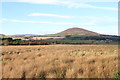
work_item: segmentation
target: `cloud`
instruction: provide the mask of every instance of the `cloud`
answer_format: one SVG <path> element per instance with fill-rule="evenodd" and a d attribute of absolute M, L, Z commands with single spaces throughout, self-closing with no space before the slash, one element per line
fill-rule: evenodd
<path fill-rule="evenodd" d="M 118 23 L 118 19 L 116 15 L 116 17 L 109 17 L 105 16 L 99 17 L 87 16 L 80 16 L 77 18 L 86 19 L 87 19 L 91 21 L 96 23 L 100 22 L 105 23 Z"/>
<path fill-rule="evenodd" d="M 1 0 L 4 2 L 23 2 L 30 3 L 41 4 L 45 4 L 58 5 L 62 5 L 67 6 L 71 8 L 82 8 L 80 7 L 87 8 L 94 8 L 99 9 L 110 10 L 117 11 L 118 9 L 117 8 L 107 7 L 100 7 L 91 5 L 86 3 L 87 2 L 117 2 L 120 0 Z"/>
<path fill-rule="evenodd" d="M 62 4 L 66 5 L 70 8 L 82 8 L 80 7 L 85 8 L 93 8 L 98 9 L 111 10 L 117 11 L 118 9 L 119 8 L 106 7 L 101 7 L 90 5 L 86 3 L 82 3 L 78 2 L 79 3 L 71 2 L 62 2 Z"/>
<path fill-rule="evenodd" d="M 86 23 L 82 23 L 76 24 L 78 23 L 73 23 L 61 22 L 57 22 L 43 21 L 26 21 L 22 20 L 8 19 L 2 19 L 3 22 L 9 22 L 22 23 L 37 23 L 46 24 L 59 25 L 67 25 L 78 26 L 82 26 L 91 25 L 95 25 L 95 24 L 91 22 Z"/>
<path fill-rule="evenodd" d="M 66 16 L 54 14 L 50 14 L 42 13 L 32 13 L 27 16 L 42 16 L 51 17 L 64 18 L 73 18 L 73 16 Z"/>
<path fill-rule="evenodd" d="M 2 2 L 25 2 L 30 3 L 43 4 L 57 4 L 59 0 L 2 0 Z"/>
<path fill-rule="evenodd" d="M 82 2 L 119 2 L 119 0 L 60 0 L 63 1 L 69 1 Z"/>
<path fill-rule="evenodd" d="M 4 2 L 27 2 L 40 3 L 51 3 L 61 1 L 72 1 L 74 0 L 2 0 Z M 119 2 L 119 0 L 75 0 L 73 1 L 75 2 Z"/>
<path fill-rule="evenodd" d="M 102 31 L 98 30 L 99 31 L 95 31 L 102 34 L 111 35 L 118 35 L 118 31 L 117 30 L 113 31 L 104 31 L 106 30 Z"/>

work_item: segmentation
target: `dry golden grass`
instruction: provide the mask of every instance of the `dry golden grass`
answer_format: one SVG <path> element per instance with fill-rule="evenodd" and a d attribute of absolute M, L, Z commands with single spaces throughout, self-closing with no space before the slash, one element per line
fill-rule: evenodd
<path fill-rule="evenodd" d="M 47 39 L 52 39 L 50 38 L 55 39 L 60 39 L 65 37 L 33 37 L 30 39 L 36 40 Z"/>
<path fill-rule="evenodd" d="M 118 46 L 116 45 L 42 45 L 38 46 L 3 46 L 2 49 L 2 58 L 3 72 L 2 77 L 5 78 L 111 78 L 113 75 L 118 69 Z"/>

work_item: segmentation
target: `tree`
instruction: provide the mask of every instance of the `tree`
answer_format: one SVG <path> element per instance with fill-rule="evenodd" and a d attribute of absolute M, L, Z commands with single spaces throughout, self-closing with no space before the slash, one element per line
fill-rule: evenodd
<path fill-rule="evenodd" d="M 69 38 L 71 37 L 71 35 L 67 35 L 64 37 Z"/>

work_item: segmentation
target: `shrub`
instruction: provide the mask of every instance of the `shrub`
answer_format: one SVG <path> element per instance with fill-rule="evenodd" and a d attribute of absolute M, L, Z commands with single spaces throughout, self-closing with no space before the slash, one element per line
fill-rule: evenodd
<path fill-rule="evenodd" d="M 38 77 L 44 79 L 46 78 L 46 74 L 45 71 L 41 71 Z"/>
<path fill-rule="evenodd" d="M 66 74 L 66 68 L 58 68 L 50 70 L 51 73 L 55 74 L 56 78 L 65 78 Z"/>
<path fill-rule="evenodd" d="M 118 72 L 114 73 L 113 78 L 115 78 L 115 80 L 120 80 L 120 69 Z"/>

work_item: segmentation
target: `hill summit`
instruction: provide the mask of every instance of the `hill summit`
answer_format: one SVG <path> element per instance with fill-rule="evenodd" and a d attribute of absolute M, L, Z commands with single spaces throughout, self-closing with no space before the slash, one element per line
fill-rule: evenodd
<path fill-rule="evenodd" d="M 61 32 L 54 34 L 51 35 L 53 36 L 60 36 L 73 35 L 100 35 L 100 34 L 95 32 L 84 29 L 75 27 L 76 28 L 70 28 Z"/>

